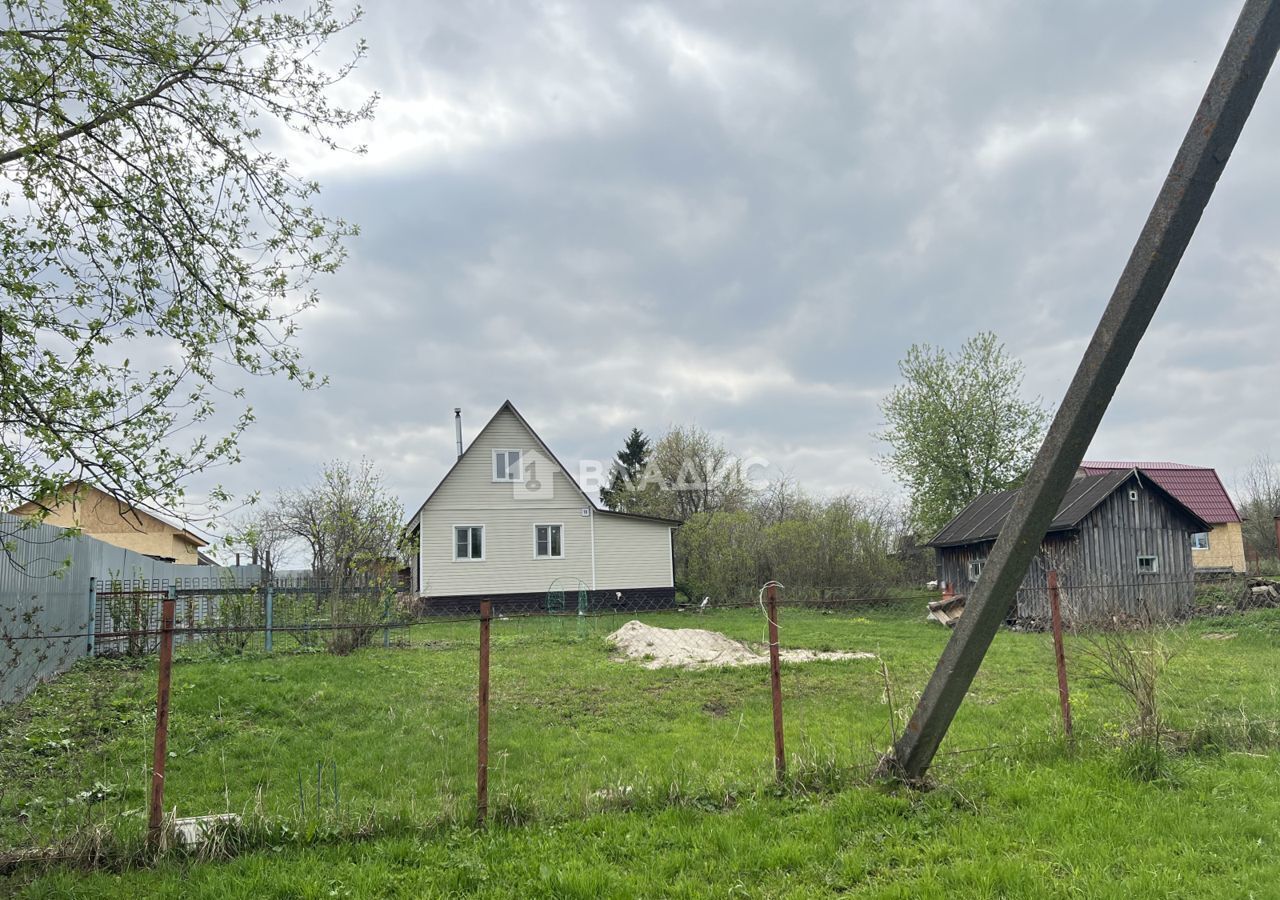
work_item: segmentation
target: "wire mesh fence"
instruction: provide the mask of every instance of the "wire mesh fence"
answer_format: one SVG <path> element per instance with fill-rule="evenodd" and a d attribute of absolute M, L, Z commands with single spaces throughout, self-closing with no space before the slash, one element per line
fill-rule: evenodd
<path fill-rule="evenodd" d="M 728 603 L 625 602 L 493 610 L 488 621 L 488 691 L 481 672 L 482 616 L 477 612 L 442 611 L 374 586 L 281 582 L 248 590 L 202 586 L 113 585 L 99 595 L 93 636 L 98 657 L 0 712 L 0 845 L 11 850 L 41 846 L 89 828 L 143 836 L 150 817 L 154 769 L 163 767 L 163 836 L 176 820 L 211 814 L 309 824 L 392 818 L 423 822 L 488 820 L 506 823 L 680 804 L 722 808 L 760 791 L 836 789 L 867 777 L 904 727 L 950 633 L 930 607 L 945 601 L 938 591 L 897 591 L 867 599 L 836 588 L 783 588 Z M 1274 750 L 1280 715 L 1269 680 L 1280 654 L 1271 637 L 1280 629 L 1280 614 L 1249 584 L 1193 592 L 1192 607 L 1168 618 L 1131 616 L 1136 586 L 1110 585 L 1118 600 L 1110 614 L 1095 604 L 1085 617 L 1072 592 L 1099 586 L 1062 579 L 1062 669 L 1049 623 L 1015 616 L 1027 596 L 1019 597 L 943 748 L 936 770 L 972 765 L 994 754 L 1055 752 L 1065 748 L 1060 670 L 1067 674 L 1078 743 L 1103 742 L 1155 730 L 1184 744 L 1226 742 Z M 174 609 L 167 745 L 156 759 L 160 643 L 166 602 Z"/>
<path fill-rule="evenodd" d="M 174 600 L 174 643 L 219 653 L 260 651 L 325 650 L 344 652 L 378 641 L 388 645 L 392 629 L 405 628 L 409 621 L 403 608 L 395 602 L 393 590 L 386 584 L 357 581 L 335 583 L 310 578 L 278 579 L 268 584 L 240 586 L 218 582 L 163 585 L 153 581 L 115 581 L 90 587 L 91 626 L 82 636 L 88 640 L 90 653 L 99 656 L 141 656 L 158 651 L 163 604 L 168 597 Z"/>

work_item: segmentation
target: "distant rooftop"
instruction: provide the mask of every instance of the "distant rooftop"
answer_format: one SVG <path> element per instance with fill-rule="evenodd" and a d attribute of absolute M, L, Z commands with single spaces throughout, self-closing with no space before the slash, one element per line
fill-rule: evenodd
<path fill-rule="evenodd" d="M 944 527 L 928 544 L 934 547 L 958 546 L 980 541 L 993 540 L 997 537 L 1018 495 L 1017 489 L 981 495 L 973 501 Z M 1047 529 L 1050 533 L 1074 529 L 1087 514 L 1129 478 L 1131 472 L 1110 472 L 1099 475 L 1077 478 L 1071 484 L 1057 513 Z"/>
<path fill-rule="evenodd" d="M 1214 468 L 1169 462 L 1118 461 L 1085 461 L 1081 463 L 1080 470 L 1085 475 L 1097 475 L 1113 471 L 1139 469 L 1203 520 L 1214 525 L 1242 521 Z"/>
<path fill-rule="evenodd" d="M 1147 477 L 1155 486 L 1154 490 L 1165 494 L 1174 506 L 1182 506 L 1200 526 L 1208 525 L 1207 521 L 1159 483 L 1152 472 L 1128 468 L 1106 470 L 1074 479 L 1046 532 L 1053 533 L 1074 530 L 1098 506 L 1133 477 Z M 993 540 L 998 536 L 1018 496 L 1018 489 L 980 495 L 944 527 L 927 545 L 936 548 L 959 546 Z"/>

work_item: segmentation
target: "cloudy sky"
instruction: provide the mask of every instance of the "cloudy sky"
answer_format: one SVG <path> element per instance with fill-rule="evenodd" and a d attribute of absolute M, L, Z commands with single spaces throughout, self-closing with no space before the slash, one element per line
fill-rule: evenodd
<path fill-rule="evenodd" d="M 259 382 L 250 395 L 260 418 L 243 443 L 244 463 L 217 475 L 232 490 L 266 492 L 303 482 L 326 457 L 372 458 L 410 510 L 422 501 L 453 459 L 452 407 L 463 406 L 467 438 L 509 397 L 563 459 L 609 458 L 633 425 L 654 434 L 674 423 L 698 423 L 743 456 L 761 456 L 793 472 L 812 491 L 894 492 L 875 460 L 879 400 L 896 380 L 896 362 L 914 341 L 955 348 L 974 332 L 993 329 L 1028 366 L 1027 391 L 1056 403 L 1107 300 L 1240 8 L 1238 2 L 989 2 L 620 3 L 376 2 L 359 26 L 371 55 L 347 90 L 382 94 L 376 120 L 352 138 L 370 145 L 366 157 L 299 155 L 298 161 L 325 184 L 325 208 L 363 226 L 344 271 L 321 283 L 322 304 L 301 319 L 301 347 L 331 385 L 315 393 Z M 1092 448 L 1094 457 L 1168 459 L 1216 466 L 1228 482 L 1256 453 L 1277 448 L 1280 228 L 1280 89 L 1273 80 L 1264 92 L 1179 272 Z"/>

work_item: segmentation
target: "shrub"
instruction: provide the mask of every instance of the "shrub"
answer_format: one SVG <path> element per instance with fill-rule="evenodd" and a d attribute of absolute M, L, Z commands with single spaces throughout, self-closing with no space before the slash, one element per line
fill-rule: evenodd
<path fill-rule="evenodd" d="M 1170 627 L 1154 623 L 1148 612 L 1137 619 L 1114 617 L 1082 635 L 1081 655 L 1094 664 L 1094 669 L 1086 675 L 1096 681 L 1117 686 L 1133 707 L 1133 734 L 1141 742 L 1159 743 L 1163 727 L 1159 703 L 1162 677 L 1169 662 L 1177 654 Z"/>
<path fill-rule="evenodd" d="M 406 621 L 405 616 L 409 614 L 398 604 L 393 603 L 394 589 L 392 584 L 386 583 L 358 589 L 332 593 L 329 599 L 329 626 L 325 634 L 325 647 L 332 653 L 343 655 L 370 644 L 376 632 L 399 621 Z"/>
<path fill-rule="evenodd" d="M 216 629 L 213 633 L 213 642 L 218 651 L 242 654 L 255 634 L 265 627 L 263 604 L 254 590 L 224 594 L 217 598 L 214 618 Z"/>

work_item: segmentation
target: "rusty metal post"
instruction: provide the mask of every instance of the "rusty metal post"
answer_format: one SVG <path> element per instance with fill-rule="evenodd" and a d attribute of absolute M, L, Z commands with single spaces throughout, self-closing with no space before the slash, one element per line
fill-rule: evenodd
<path fill-rule="evenodd" d="M 1276 515 L 1274 519 L 1276 541 L 1277 547 L 1277 556 L 1280 557 L 1280 515 Z"/>
<path fill-rule="evenodd" d="M 89 582 L 88 620 L 87 629 L 87 655 L 93 657 L 95 650 L 95 636 L 97 613 L 97 602 L 96 577 L 90 576 Z"/>
<path fill-rule="evenodd" d="M 1244 125 L 1280 46 L 1280 0 L 1247 0 L 1120 279 L 990 555 L 984 573 L 934 671 L 903 734 L 882 761 L 880 772 L 914 779 L 923 776 L 944 737 L 1002 621 L 1126 369 L 1163 296 Z"/>
<path fill-rule="evenodd" d="M 780 782 L 785 776 L 786 762 L 785 757 L 781 683 L 777 596 L 775 584 L 771 583 L 766 586 L 767 607 L 766 612 L 768 623 L 771 690 L 772 696 L 773 731 L 776 776 Z"/>
<path fill-rule="evenodd" d="M 489 701 L 490 682 L 489 677 L 491 609 L 491 601 L 483 600 L 480 605 L 480 639 L 479 662 L 477 787 L 477 825 L 483 827 L 486 823 L 488 803 L 488 747 Z"/>
<path fill-rule="evenodd" d="M 162 602 L 161 629 L 159 652 L 157 707 L 153 755 L 153 766 L 149 810 L 148 841 L 153 848 L 159 848 L 163 830 L 165 769 L 166 767 L 173 643 L 176 601 L 176 588 L 170 586 Z"/>
<path fill-rule="evenodd" d="M 1048 572 L 1048 588 L 1051 611 L 1052 631 L 1058 682 L 1060 704 L 1065 736 L 1069 750 L 1074 747 L 1073 728 L 1063 640 L 1058 573 L 1056 569 Z"/>

